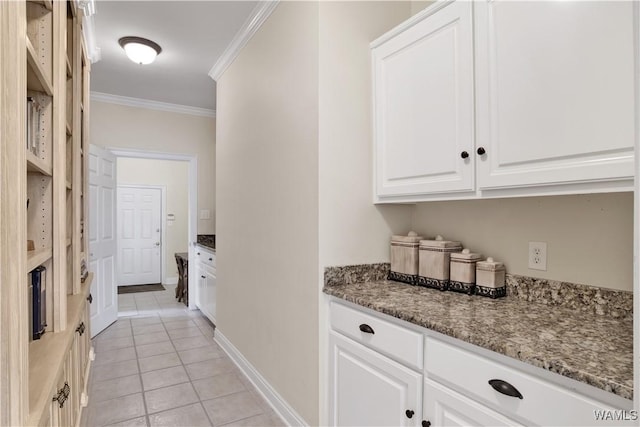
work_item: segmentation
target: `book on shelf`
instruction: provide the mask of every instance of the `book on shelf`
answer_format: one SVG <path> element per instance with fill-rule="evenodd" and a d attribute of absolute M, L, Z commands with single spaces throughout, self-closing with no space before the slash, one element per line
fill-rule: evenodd
<path fill-rule="evenodd" d="M 33 97 L 29 96 L 27 99 L 27 149 L 37 157 L 40 157 L 40 125 L 42 113 L 42 107 L 38 101 Z"/>

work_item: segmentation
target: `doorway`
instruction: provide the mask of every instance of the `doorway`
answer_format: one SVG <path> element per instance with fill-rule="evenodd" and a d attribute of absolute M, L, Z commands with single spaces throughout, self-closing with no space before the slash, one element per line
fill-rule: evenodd
<path fill-rule="evenodd" d="M 117 197 L 118 215 L 118 232 L 117 236 L 118 256 L 118 286 L 158 284 L 162 283 L 162 253 L 164 243 L 162 221 L 163 216 L 164 187 L 145 185 L 118 185 Z"/>

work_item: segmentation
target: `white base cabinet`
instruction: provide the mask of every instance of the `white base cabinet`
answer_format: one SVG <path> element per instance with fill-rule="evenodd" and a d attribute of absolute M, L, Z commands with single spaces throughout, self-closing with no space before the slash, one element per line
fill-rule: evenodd
<path fill-rule="evenodd" d="M 428 379 L 424 379 L 424 417 L 432 427 L 458 427 L 481 426 L 485 427 L 502 426 L 513 426 L 520 425 L 506 418 L 500 414 L 437 383 Z"/>
<path fill-rule="evenodd" d="M 216 260 L 215 253 L 214 253 L 197 245 L 196 254 L 196 276 L 197 280 L 196 291 L 196 305 L 201 311 L 214 325 L 216 321 L 216 296 L 217 292 L 216 275 Z"/>
<path fill-rule="evenodd" d="M 336 333 L 331 333 L 330 338 L 331 355 L 332 403 L 333 407 L 331 425 L 338 426 L 419 426 L 421 418 L 422 374 L 411 370 L 384 356 Z"/>
<path fill-rule="evenodd" d="M 632 402 L 572 380 L 434 332 L 352 304 L 332 299 L 330 304 L 329 421 L 334 426 L 380 425 L 433 427 L 446 426 L 505 426 L 538 425 L 571 426 L 595 426 L 603 424 L 596 419 L 594 410 L 615 413 L 631 410 Z M 406 355 L 418 353 L 409 349 L 417 346 L 424 346 L 422 369 L 417 370 L 414 358 Z M 633 425 L 634 421 L 616 421 L 616 425 Z M 420 334 L 421 339 L 416 339 L 416 333 Z"/>

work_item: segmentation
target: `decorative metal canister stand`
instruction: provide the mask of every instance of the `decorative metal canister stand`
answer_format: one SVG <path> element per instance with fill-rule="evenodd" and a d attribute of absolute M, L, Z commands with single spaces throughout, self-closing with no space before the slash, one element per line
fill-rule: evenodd
<path fill-rule="evenodd" d="M 450 253 L 450 278 L 448 290 L 457 292 L 466 293 L 470 295 L 474 293 L 476 282 L 476 263 L 482 259 L 482 254 L 473 253 L 468 249 L 463 249 L 463 251 L 459 253 Z"/>
<path fill-rule="evenodd" d="M 417 283 L 419 257 L 418 250 L 420 242 L 424 237 L 418 236 L 416 232 L 410 231 L 407 236 L 395 235 L 391 237 L 390 250 L 390 254 L 391 268 L 387 279 L 407 283 L 413 285 Z"/>
<path fill-rule="evenodd" d="M 450 257 L 451 253 L 462 251 L 462 246 L 460 242 L 443 240 L 442 236 L 438 236 L 433 240 L 421 240 L 419 248 L 419 266 L 418 285 L 441 290 L 447 290 L 449 286 L 450 272 Z"/>
<path fill-rule="evenodd" d="M 493 298 L 506 297 L 505 274 L 506 274 L 504 264 L 501 262 L 496 262 L 490 257 L 485 261 L 480 261 L 476 263 L 476 294 L 482 296 Z"/>

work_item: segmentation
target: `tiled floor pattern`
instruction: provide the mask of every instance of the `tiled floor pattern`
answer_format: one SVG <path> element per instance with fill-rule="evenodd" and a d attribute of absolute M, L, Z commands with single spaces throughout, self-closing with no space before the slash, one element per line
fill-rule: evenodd
<path fill-rule="evenodd" d="M 173 289 L 169 287 L 166 291 L 119 295 L 121 312 L 119 320 L 93 339 L 96 355 L 89 382 L 89 405 L 83 411 L 81 425 L 89 427 L 110 426 L 278 426 L 285 425 L 244 375 L 213 340 L 214 328 L 198 311 L 191 311 L 173 298 Z"/>

